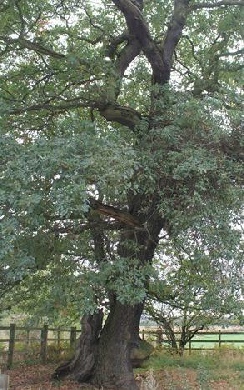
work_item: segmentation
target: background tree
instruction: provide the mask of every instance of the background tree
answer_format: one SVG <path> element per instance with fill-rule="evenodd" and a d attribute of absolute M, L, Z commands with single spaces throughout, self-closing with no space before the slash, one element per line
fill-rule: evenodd
<path fill-rule="evenodd" d="M 68 372 L 81 381 L 90 381 L 94 384 L 132 390 L 136 388 L 130 360 L 131 351 L 138 345 L 139 322 L 152 269 L 151 264 L 163 230 L 171 237 L 196 234 L 201 250 L 205 252 L 210 240 L 212 249 L 218 253 L 219 237 L 233 255 L 240 231 L 235 230 L 235 241 L 228 240 L 239 220 L 243 191 L 240 109 L 241 41 L 241 1 L 199 2 L 177 0 L 173 2 L 116 0 L 96 2 L 67 0 L 40 1 L 5 0 L 0 4 L 1 106 L 0 120 L 1 138 L 0 156 L 1 166 L 1 263 L 9 278 L 24 280 L 35 272 L 65 269 L 67 284 L 77 287 L 72 275 L 80 273 L 80 307 L 88 314 L 82 319 L 87 341 L 81 336 L 79 348 L 73 361 L 55 373 L 59 376 Z M 109 314 L 103 327 L 101 308 L 106 304 Z M 59 289 L 58 271 L 55 288 Z"/>
<path fill-rule="evenodd" d="M 233 262 L 233 256 L 223 250 L 221 258 L 214 258 L 214 254 L 199 251 L 199 244 L 188 240 L 186 248 L 185 246 L 184 239 L 177 242 L 173 241 L 171 249 L 168 239 L 165 249 L 161 243 L 161 249 L 157 263 L 158 276 L 151 280 L 147 300 L 145 304 L 145 310 L 151 318 L 158 324 L 165 334 L 173 351 L 182 355 L 185 347 L 197 332 L 217 323 L 227 316 L 229 317 L 237 315 L 243 311 L 243 302 L 242 298 L 243 292 L 243 263 L 242 258 L 235 257 L 235 262 Z"/>

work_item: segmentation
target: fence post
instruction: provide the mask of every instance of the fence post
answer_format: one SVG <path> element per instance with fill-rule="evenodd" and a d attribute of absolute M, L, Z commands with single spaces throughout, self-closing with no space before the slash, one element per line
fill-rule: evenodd
<path fill-rule="evenodd" d="M 10 369 L 13 363 L 14 352 L 15 346 L 15 333 L 16 327 L 14 323 L 10 324 L 10 331 L 9 342 L 8 355 L 7 364 L 7 368 Z"/>
<path fill-rule="evenodd" d="M 74 349 L 76 344 L 76 327 L 71 327 L 70 332 L 70 348 Z"/>
<path fill-rule="evenodd" d="M 145 340 L 145 330 L 143 328 L 142 333 L 142 340 Z"/>
<path fill-rule="evenodd" d="M 157 331 L 157 344 L 160 345 L 162 344 L 163 338 L 163 333 L 162 329 L 159 328 Z"/>
<path fill-rule="evenodd" d="M 42 329 L 41 330 L 41 345 L 40 354 L 42 363 L 45 364 L 47 360 L 47 348 L 48 330 L 48 325 L 44 325 Z"/>
<path fill-rule="evenodd" d="M 57 345 L 59 350 L 60 350 L 61 336 L 61 332 L 60 327 L 58 327 L 57 332 Z"/>
<path fill-rule="evenodd" d="M 221 330 L 219 330 L 218 339 L 218 344 L 220 350 L 221 344 Z"/>
<path fill-rule="evenodd" d="M 9 388 L 9 375 L 1 374 L 0 375 L 0 390 L 8 390 Z"/>
<path fill-rule="evenodd" d="M 30 342 L 30 330 L 28 327 L 26 330 L 26 342 L 27 348 L 29 346 Z"/>

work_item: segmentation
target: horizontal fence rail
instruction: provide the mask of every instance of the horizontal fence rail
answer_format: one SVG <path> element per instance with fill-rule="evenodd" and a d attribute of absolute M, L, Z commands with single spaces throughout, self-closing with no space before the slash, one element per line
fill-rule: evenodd
<path fill-rule="evenodd" d="M 224 344 L 230 347 L 240 347 L 244 341 L 244 331 L 231 331 L 220 330 L 216 331 L 200 331 L 195 334 L 193 338 L 189 341 L 184 349 L 189 351 L 190 354 L 192 350 L 215 350 L 216 347 L 221 348 Z M 162 329 L 154 330 L 150 330 L 144 329 L 140 331 L 141 338 L 145 340 L 151 340 L 154 344 L 162 346 L 171 346 L 171 342 L 163 331 Z M 176 337 L 176 341 L 179 342 L 181 332 L 175 332 Z"/>
<path fill-rule="evenodd" d="M 55 351 L 60 352 L 65 349 L 74 350 L 76 344 L 76 340 L 81 331 L 76 329 L 76 327 L 72 327 L 68 329 L 58 328 L 49 328 L 47 324 L 42 327 L 33 328 L 25 327 L 21 327 L 11 323 L 10 326 L 0 326 L 0 363 L 10 369 L 15 361 L 31 360 L 26 357 L 30 355 L 30 351 L 35 351 L 35 359 L 45 364 L 47 362 L 48 354 L 50 346 L 55 346 Z"/>
<path fill-rule="evenodd" d="M 55 351 L 61 354 L 64 349 L 75 350 L 76 340 L 81 331 L 75 327 L 67 328 L 50 328 L 46 325 L 35 328 L 17 326 L 16 324 L 10 324 L 10 326 L 0 326 L 0 364 L 5 366 L 10 369 L 14 362 L 30 360 L 30 351 L 35 351 L 35 358 L 32 354 L 31 360 L 35 359 L 45 364 L 49 358 L 50 350 L 53 347 Z M 231 347 L 241 346 L 244 341 L 244 331 L 235 332 L 231 331 L 220 330 L 212 332 L 199 331 L 190 341 L 185 348 L 190 354 L 192 350 L 210 350 L 227 344 Z M 164 332 L 160 329 L 140 329 L 140 337 L 145 340 L 151 341 L 154 345 L 158 345 L 170 347 L 171 345 Z M 179 331 L 174 334 L 180 336 Z"/>

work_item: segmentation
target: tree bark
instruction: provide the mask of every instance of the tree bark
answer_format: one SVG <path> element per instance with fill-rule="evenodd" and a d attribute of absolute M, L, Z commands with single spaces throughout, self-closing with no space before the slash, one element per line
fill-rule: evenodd
<path fill-rule="evenodd" d="M 81 329 L 82 331 L 76 349 L 74 356 L 71 360 L 59 366 L 55 371 L 53 375 L 53 379 L 60 379 L 68 374 L 71 378 L 81 382 L 85 382 L 89 381 L 93 374 L 94 366 L 96 361 L 96 357 L 98 348 L 100 332 L 102 328 L 103 315 L 103 311 L 99 310 L 98 312 L 92 315 L 84 316 L 81 320 Z"/>
<path fill-rule="evenodd" d="M 143 303 L 132 306 L 122 304 L 114 298 L 113 303 L 111 305 L 111 310 L 103 328 L 102 325 L 103 314 L 102 310 L 93 315 L 86 316 L 82 318 L 82 332 L 76 350 L 74 357 L 69 361 L 56 369 L 53 376 L 54 379 L 60 379 L 67 375 L 71 378 L 79 382 L 84 382 L 91 383 L 97 386 L 102 386 L 109 389 L 132 390 L 136 390 L 137 386 L 134 378 L 131 358 L 132 350 L 139 347 L 139 324 L 141 315 L 143 308 Z"/>
<path fill-rule="evenodd" d="M 92 316 L 87 316 L 83 318 L 83 329 L 75 355 L 71 361 L 57 369 L 54 376 L 57 378 L 67 375 L 80 382 L 88 382 L 97 386 L 101 386 L 105 389 L 130 390 L 136 390 L 137 388 L 133 373 L 132 355 L 134 355 L 135 349 L 139 347 L 139 327 L 140 319 L 144 305 L 144 301 L 133 305 L 128 304 L 122 304 L 118 299 L 114 291 L 108 291 L 110 310 L 104 326 L 102 329 L 102 313 L 98 312 Z M 142 227 L 146 224 L 146 228 L 128 227 L 121 232 L 120 243 L 118 246 L 118 255 L 129 260 L 137 258 L 140 267 L 151 262 L 154 255 L 154 251 L 157 245 L 159 234 L 165 223 L 165 221 L 156 210 L 152 215 L 152 210 L 157 208 L 156 199 L 148 209 L 146 214 L 142 212 L 144 204 L 150 202 L 143 198 L 134 199 L 130 204 L 134 206 L 130 212 L 132 217 L 140 222 Z M 102 242 L 99 238 L 99 257 L 104 260 L 104 255 L 101 247 Z M 96 248 L 98 248 L 98 240 L 96 240 Z M 128 242 L 135 244 L 127 246 Z"/>
<path fill-rule="evenodd" d="M 131 390 L 137 389 L 133 373 L 132 364 L 130 357 L 131 351 L 139 346 L 139 326 L 140 318 L 143 308 L 143 303 L 132 306 L 128 305 L 124 305 L 115 299 L 111 306 L 111 310 L 101 334 L 94 375 L 91 382 L 96 385 L 100 386 L 102 385 L 108 388 Z"/>

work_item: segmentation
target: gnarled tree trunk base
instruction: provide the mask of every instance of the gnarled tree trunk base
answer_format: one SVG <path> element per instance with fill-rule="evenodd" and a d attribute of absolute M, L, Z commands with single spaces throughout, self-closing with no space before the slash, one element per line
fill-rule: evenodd
<path fill-rule="evenodd" d="M 53 375 L 53 379 L 60 379 L 68 375 L 73 379 L 79 382 L 89 382 L 93 374 L 95 364 L 98 345 L 99 341 L 99 337 L 102 327 L 103 315 L 103 311 L 101 310 L 96 313 L 92 315 L 84 316 L 81 321 L 82 328 L 82 332 L 79 339 L 79 342 L 76 348 L 74 357 L 69 361 L 59 366 L 55 371 Z"/>
<path fill-rule="evenodd" d="M 81 383 L 88 383 L 105 389 L 124 390 L 136 390 L 138 389 L 133 372 L 133 367 L 139 367 L 144 360 L 148 358 L 153 349 L 151 345 L 146 342 L 139 339 L 139 322 L 142 305 L 129 306 L 116 302 L 112 311 L 107 318 L 105 326 L 102 329 L 103 314 L 102 310 L 92 315 L 83 317 L 81 322 L 82 326 L 82 332 L 80 336 L 74 356 L 71 360 L 57 368 L 53 375 L 53 379 L 61 379 L 66 376 Z"/>

